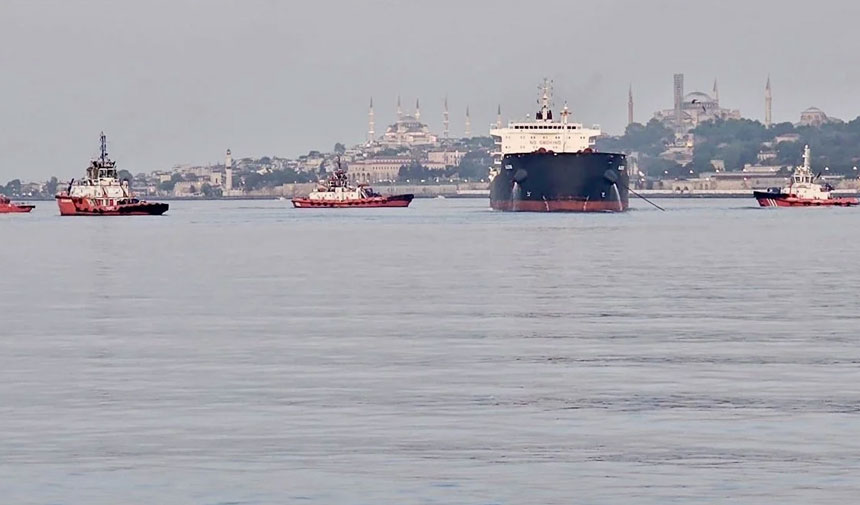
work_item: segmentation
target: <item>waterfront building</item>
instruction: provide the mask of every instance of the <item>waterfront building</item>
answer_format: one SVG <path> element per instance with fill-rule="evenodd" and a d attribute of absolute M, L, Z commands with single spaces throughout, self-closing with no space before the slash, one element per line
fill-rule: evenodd
<path fill-rule="evenodd" d="M 399 175 L 401 167 L 408 165 L 413 161 L 411 157 L 386 157 L 382 158 L 373 158 L 353 161 L 347 165 L 347 176 L 351 182 L 368 183 L 373 183 L 387 181 L 393 181 L 397 179 Z"/>
<path fill-rule="evenodd" d="M 430 164 L 444 168 L 458 166 L 467 152 L 463 151 L 455 150 L 453 151 L 431 151 L 427 153 L 428 168 L 431 168 Z"/>
<path fill-rule="evenodd" d="M 685 165 L 692 162 L 693 158 L 695 140 L 693 133 L 675 134 L 675 141 L 672 145 L 666 146 L 665 150 L 660 155 L 661 158 L 676 162 L 681 165 Z"/>
<path fill-rule="evenodd" d="M 800 135 L 796 133 L 787 133 L 775 137 L 773 141 L 774 144 L 778 144 L 781 142 L 800 142 Z"/>

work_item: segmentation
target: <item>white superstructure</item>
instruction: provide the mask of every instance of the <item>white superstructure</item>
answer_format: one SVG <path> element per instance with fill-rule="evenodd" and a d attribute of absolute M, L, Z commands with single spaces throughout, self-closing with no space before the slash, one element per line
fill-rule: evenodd
<path fill-rule="evenodd" d="M 813 172 L 811 168 L 811 151 L 807 144 L 804 149 L 803 160 L 803 165 L 796 168 L 792 176 L 789 186 L 783 189 L 783 193 L 800 199 L 817 200 L 827 200 L 831 199 L 831 193 L 833 188 L 828 184 L 819 184 L 814 182 L 817 177 Z"/>
<path fill-rule="evenodd" d="M 74 198 L 86 198 L 97 204 L 112 206 L 118 202 L 130 199 L 132 195 L 127 180 L 118 181 L 116 163 L 108 158 L 106 143 L 106 137 L 102 131 L 100 138 L 101 142 L 101 157 L 91 160 L 86 172 L 86 178 L 78 181 L 73 180 L 69 185 L 67 195 Z"/>
<path fill-rule="evenodd" d="M 561 121 L 554 120 L 550 107 L 551 91 L 549 83 L 545 81 L 542 87 L 541 108 L 536 114 L 535 120 L 521 122 L 511 121 L 505 129 L 500 127 L 491 129 L 490 133 L 494 138 L 497 147 L 494 153 L 495 163 L 495 169 L 500 167 L 502 157 L 507 154 L 530 153 L 541 150 L 549 151 L 557 153 L 574 153 L 593 148 L 597 137 L 602 134 L 599 127 L 586 128 L 582 124 L 569 121 L 570 112 L 566 104 L 563 109 L 561 115 Z"/>
<path fill-rule="evenodd" d="M 317 188 L 308 195 L 309 199 L 314 201 L 329 202 L 341 202 L 359 200 L 379 196 L 369 187 L 365 185 L 350 186 L 346 173 L 339 168 L 334 174 L 324 181 L 321 181 Z"/>

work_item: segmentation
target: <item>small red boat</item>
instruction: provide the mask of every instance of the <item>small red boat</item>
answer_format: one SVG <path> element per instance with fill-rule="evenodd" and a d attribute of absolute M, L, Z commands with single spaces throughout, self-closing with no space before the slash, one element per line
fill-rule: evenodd
<path fill-rule="evenodd" d="M 9 213 L 28 213 L 36 207 L 34 205 L 15 203 L 11 202 L 9 199 L 2 195 L 0 195 L 0 214 Z"/>
<path fill-rule="evenodd" d="M 372 188 L 366 184 L 350 185 L 346 174 L 342 169 L 338 168 L 327 180 L 321 181 L 318 187 L 306 197 L 293 198 L 292 202 L 295 208 L 363 208 L 402 207 L 407 207 L 414 198 L 414 194 L 407 194 L 384 196 L 374 192 Z"/>
<path fill-rule="evenodd" d="M 770 188 L 765 191 L 754 191 L 754 195 L 761 207 L 818 207 L 841 206 L 847 207 L 856 206 L 860 203 L 857 198 L 849 197 L 836 197 L 832 196 L 833 187 L 826 183 L 822 184 L 814 182 L 818 177 L 812 173 L 810 160 L 811 156 L 808 144 L 804 150 L 804 164 L 796 168 L 788 188 Z"/>
<path fill-rule="evenodd" d="M 62 216 L 80 215 L 91 216 L 147 215 L 160 215 L 166 212 L 169 208 L 168 204 L 142 201 L 133 196 L 127 180 L 120 181 L 117 174 L 116 163 L 108 158 L 106 144 L 106 137 L 102 131 L 101 138 L 101 153 L 98 159 L 91 160 L 85 179 L 77 181 L 72 180 L 67 190 L 55 196 Z"/>

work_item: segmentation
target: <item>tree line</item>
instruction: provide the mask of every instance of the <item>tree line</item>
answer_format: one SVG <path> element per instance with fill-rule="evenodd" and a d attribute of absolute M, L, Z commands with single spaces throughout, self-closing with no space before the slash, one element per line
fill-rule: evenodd
<path fill-rule="evenodd" d="M 745 165 L 756 163 L 765 143 L 771 143 L 774 157 L 761 163 L 783 167 L 788 170 L 800 164 L 804 145 L 811 146 L 813 156 L 812 163 L 814 167 L 822 169 L 828 167 L 830 174 L 857 175 L 855 168 L 860 164 L 860 117 L 848 122 L 832 122 L 817 126 L 795 125 L 788 122 L 776 124 L 768 128 L 759 121 L 747 119 L 714 120 L 702 123 L 693 130 L 694 142 L 692 162 L 683 165 L 659 156 L 675 144 L 675 133 L 655 118 L 644 125 L 637 123 L 629 125 L 622 136 L 599 139 L 597 148 L 605 151 L 638 152 L 640 156 L 640 170 L 651 176 L 662 176 L 666 173 L 673 177 L 684 177 L 715 170 L 710 160 L 723 160 L 726 170 L 735 171 L 743 169 Z M 776 142 L 776 138 L 788 134 L 797 134 L 798 140 Z"/>

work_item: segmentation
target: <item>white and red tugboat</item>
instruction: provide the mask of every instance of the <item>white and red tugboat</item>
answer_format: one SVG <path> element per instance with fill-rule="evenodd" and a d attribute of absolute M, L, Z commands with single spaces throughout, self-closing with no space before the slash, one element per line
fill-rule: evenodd
<path fill-rule="evenodd" d="M 160 215 L 168 211 L 168 204 L 142 201 L 133 196 L 127 180 L 118 181 L 116 163 L 108 158 L 105 134 L 102 132 L 100 137 L 101 145 L 100 157 L 91 161 L 84 179 L 76 181 L 72 180 L 67 189 L 56 196 L 61 216 L 83 215 L 88 216 L 148 215 Z"/>
<path fill-rule="evenodd" d="M 15 203 L 11 202 L 8 198 L 3 195 L 0 195 L 0 214 L 11 213 L 28 213 L 36 207 L 34 205 Z"/>
<path fill-rule="evenodd" d="M 414 194 L 408 194 L 384 196 L 374 192 L 372 188 L 366 184 L 350 185 L 346 174 L 342 169 L 338 168 L 328 179 L 321 181 L 317 188 L 306 197 L 291 199 L 295 208 L 344 208 L 357 207 L 369 208 L 392 207 L 407 207 L 414 198 Z"/>
<path fill-rule="evenodd" d="M 754 191 L 754 195 L 761 207 L 810 207 L 833 206 L 855 206 L 859 203 L 857 198 L 847 197 L 836 197 L 832 195 L 833 187 L 826 183 L 821 184 L 814 182 L 818 177 L 812 173 L 810 162 L 810 150 L 808 145 L 804 148 L 803 165 L 796 168 L 787 187 L 783 188 L 770 188 L 766 191 Z"/>

